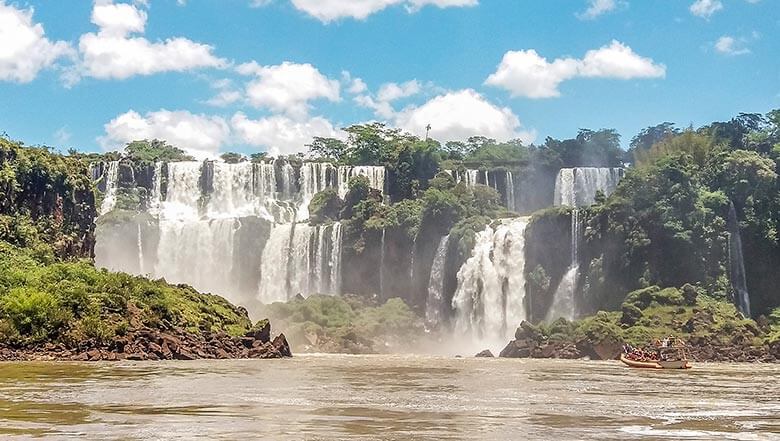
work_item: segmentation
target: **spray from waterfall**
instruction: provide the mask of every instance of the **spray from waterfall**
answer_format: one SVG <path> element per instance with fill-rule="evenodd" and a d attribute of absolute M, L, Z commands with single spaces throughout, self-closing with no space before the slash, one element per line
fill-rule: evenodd
<path fill-rule="evenodd" d="M 732 287 L 735 293 L 735 303 L 742 314 L 746 317 L 750 317 L 751 315 L 749 292 L 747 288 L 746 274 L 740 230 L 736 210 L 734 204 L 730 200 L 728 218 L 729 238 L 729 253 L 730 275 Z"/>

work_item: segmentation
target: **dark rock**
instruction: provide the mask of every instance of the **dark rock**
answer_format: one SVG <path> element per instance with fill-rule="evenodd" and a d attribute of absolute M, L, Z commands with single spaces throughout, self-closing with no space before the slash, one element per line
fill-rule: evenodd
<path fill-rule="evenodd" d="M 265 343 L 270 341 L 270 331 L 271 333 L 270 322 L 266 319 L 260 321 L 249 331 L 245 335 L 245 337 L 250 337 L 261 342 Z"/>
<path fill-rule="evenodd" d="M 180 347 L 178 351 L 173 354 L 173 358 L 177 360 L 194 360 L 198 357 L 186 349 Z"/>
<path fill-rule="evenodd" d="M 284 334 L 279 334 L 273 341 L 272 345 L 279 353 L 283 357 L 292 357 L 291 349 L 287 340 Z"/>
<path fill-rule="evenodd" d="M 480 358 L 494 358 L 494 356 L 492 352 L 490 350 L 486 349 L 476 354 L 475 357 Z"/>

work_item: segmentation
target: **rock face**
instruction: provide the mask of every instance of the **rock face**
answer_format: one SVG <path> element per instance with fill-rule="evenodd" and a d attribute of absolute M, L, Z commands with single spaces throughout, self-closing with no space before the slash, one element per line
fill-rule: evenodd
<path fill-rule="evenodd" d="M 169 360 L 276 358 L 292 357 L 292 354 L 284 333 L 271 340 L 270 335 L 270 323 L 263 321 L 262 326 L 256 327 L 241 337 L 234 337 L 222 332 L 203 331 L 194 333 L 178 328 L 163 330 L 142 326 L 132 329 L 124 335 L 115 337 L 110 343 L 101 345 L 87 343 L 77 348 L 69 348 L 61 344 L 47 344 L 40 347 L 19 349 L 5 347 L 0 343 L 0 361 L 31 360 L 115 361 L 122 360 L 142 361 Z"/>
<path fill-rule="evenodd" d="M 480 358 L 494 358 L 494 357 L 493 353 L 489 350 L 485 349 L 487 350 L 484 350 L 475 355 L 475 357 Z"/>

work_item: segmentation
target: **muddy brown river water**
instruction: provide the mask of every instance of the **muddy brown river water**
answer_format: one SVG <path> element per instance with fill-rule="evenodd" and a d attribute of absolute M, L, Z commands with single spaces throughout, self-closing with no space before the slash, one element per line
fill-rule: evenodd
<path fill-rule="evenodd" d="M 0 363 L 0 439 L 197 440 L 416 440 L 622 439 L 643 440 L 678 439 L 730 439 L 749 440 L 780 439 L 780 365 L 740 364 L 699 364 L 690 371 L 648 371 L 628 369 L 616 362 L 486 359 L 415 356 L 302 355 L 288 360 L 214 361 L 106 364 L 48 363 Z"/>

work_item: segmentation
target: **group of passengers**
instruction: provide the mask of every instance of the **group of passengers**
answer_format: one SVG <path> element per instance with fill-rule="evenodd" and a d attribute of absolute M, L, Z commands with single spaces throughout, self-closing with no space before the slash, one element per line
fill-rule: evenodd
<path fill-rule="evenodd" d="M 623 344 L 623 351 L 627 359 L 640 362 L 652 362 L 661 360 L 660 349 L 667 348 L 685 346 L 681 339 L 674 337 L 668 337 L 661 340 L 657 339 L 653 342 L 652 349 L 645 349 L 634 347 L 629 344 Z"/>

